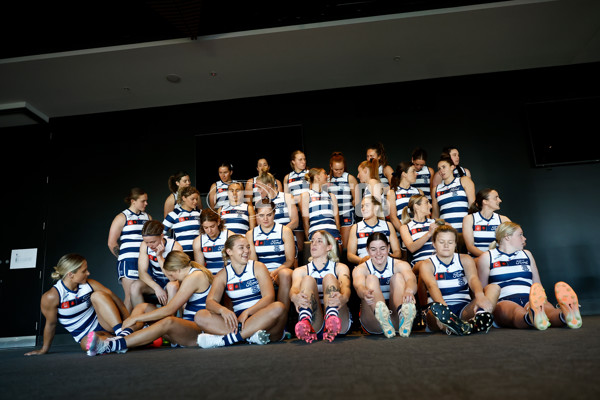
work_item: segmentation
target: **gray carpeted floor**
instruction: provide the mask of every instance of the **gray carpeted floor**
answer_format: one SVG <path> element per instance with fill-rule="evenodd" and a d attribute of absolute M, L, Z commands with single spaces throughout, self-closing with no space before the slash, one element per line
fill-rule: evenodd
<path fill-rule="evenodd" d="M 264 346 L 244 345 L 206 350 L 195 348 L 167 348 L 130 350 L 127 354 L 87 357 L 76 345 L 54 346 L 50 354 L 37 357 L 23 357 L 24 349 L 0 350 L 0 399 L 77 398 L 87 399 L 146 398 L 247 399 L 358 399 L 381 398 L 416 399 L 538 399 L 600 399 L 600 316 L 586 316 L 582 329 L 552 328 L 543 332 L 531 330 L 493 329 L 488 333 L 464 337 L 450 337 L 440 333 L 415 332 L 408 338 L 387 339 L 382 336 L 370 336 L 355 332 L 332 343 L 320 342 L 309 344 L 293 339 Z"/>

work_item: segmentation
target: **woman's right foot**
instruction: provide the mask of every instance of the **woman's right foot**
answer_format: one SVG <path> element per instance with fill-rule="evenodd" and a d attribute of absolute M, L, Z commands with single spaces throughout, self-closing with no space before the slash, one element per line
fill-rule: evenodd
<path fill-rule="evenodd" d="M 573 289 L 565 282 L 557 282 L 555 285 L 555 295 L 562 313 L 564 321 L 569 328 L 574 329 L 579 329 L 582 325 L 582 319 L 579 310 L 579 305 L 577 296 Z"/>
<path fill-rule="evenodd" d="M 295 329 L 296 337 L 309 343 L 313 342 L 318 338 L 308 318 L 306 318 L 301 320 L 295 325 Z"/>

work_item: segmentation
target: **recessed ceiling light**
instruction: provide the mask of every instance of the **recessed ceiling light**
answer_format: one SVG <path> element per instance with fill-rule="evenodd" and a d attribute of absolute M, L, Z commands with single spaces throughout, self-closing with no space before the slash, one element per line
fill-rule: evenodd
<path fill-rule="evenodd" d="M 400 56 L 394 56 L 393 59 L 395 62 L 400 62 L 402 60 Z"/>
<path fill-rule="evenodd" d="M 170 74 L 166 76 L 166 78 L 169 82 L 174 83 L 178 83 L 181 81 L 181 77 L 175 74 Z"/>

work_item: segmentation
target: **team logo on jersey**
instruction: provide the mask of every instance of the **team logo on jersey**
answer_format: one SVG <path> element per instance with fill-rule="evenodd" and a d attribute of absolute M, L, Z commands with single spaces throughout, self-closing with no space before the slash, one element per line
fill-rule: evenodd
<path fill-rule="evenodd" d="M 264 245 L 264 241 L 256 240 L 254 244 L 256 246 L 262 246 Z"/>
<path fill-rule="evenodd" d="M 435 277 L 437 281 L 438 280 L 445 280 L 446 278 L 446 273 L 436 273 Z"/>
<path fill-rule="evenodd" d="M 413 228 L 411 231 L 411 232 L 413 235 L 427 230 L 429 229 L 421 228 Z"/>
<path fill-rule="evenodd" d="M 238 283 L 229 283 L 231 284 L 227 284 L 227 289 L 228 291 L 239 290 L 240 288 L 240 284 Z"/>
<path fill-rule="evenodd" d="M 368 238 L 370 235 L 370 233 L 362 232 L 360 233 L 359 234 L 359 238 L 366 238 L 364 237 Z"/>

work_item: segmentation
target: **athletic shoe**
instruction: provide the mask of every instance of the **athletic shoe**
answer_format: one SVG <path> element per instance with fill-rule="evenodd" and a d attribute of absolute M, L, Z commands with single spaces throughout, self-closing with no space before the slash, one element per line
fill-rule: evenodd
<path fill-rule="evenodd" d="M 380 325 L 384 335 L 388 338 L 395 337 L 396 333 L 390 317 L 391 312 L 383 301 L 376 302 L 375 311 L 375 316 Z"/>
<path fill-rule="evenodd" d="M 325 323 L 323 335 L 323 339 L 327 341 L 332 342 L 339 333 L 341 329 L 341 321 L 339 317 L 335 315 L 331 315 L 326 318 Z"/>
<path fill-rule="evenodd" d="M 578 298 L 573 289 L 565 282 L 559 282 L 555 284 L 555 295 L 558 302 L 557 306 L 561 309 L 564 320 L 567 326 L 572 329 L 579 329 L 582 325 L 582 319 L 579 310 Z"/>
<path fill-rule="evenodd" d="M 317 336 L 308 318 L 306 318 L 301 320 L 295 325 L 295 329 L 296 337 L 307 342 L 307 343 L 311 343 L 317 339 Z"/>
<path fill-rule="evenodd" d="M 222 336 L 210 334 L 202 333 L 197 336 L 197 342 L 198 346 L 205 349 L 209 348 L 213 348 L 225 346 L 225 343 Z"/>
<path fill-rule="evenodd" d="M 493 325 L 493 315 L 488 312 L 479 312 L 467 322 L 471 325 L 471 333 L 477 333 L 482 332 L 487 333 Z"/>
<path fill-rule="evenodd" d="M 127 352 L 127 349 L 121 350 L 113 350 L 115 347 L 112 342 L 122 338 L 120 337 L 115 337 L 109 338 L 105 340 L 101 340 L 99 336 L 95 332 L 91 332 L 87 335 L 88 339 L 86 347 L 88 356 L 93 356 L 111 353 L 114 352 L 122 354 Z"/>
<path fill-rule="evenodd" d="M 439 322 L 446 328 L 446 333 L 449 335 L 454 334 L 459 336 L 468 335 L 471 333 L 471 326 L 468 322 L 463 321 L 451 311 L 449 307 L 440 303 L 435 302 L 431 304 L 430 309 Z"/>
<path fill-rule="evenodd" d="M 246 339 L 247 342 L 253 344 L 264 345 L 270 342 L 270 334 L 269 334 L 264 330 L 260 330 L 256 332 L 252 335 L 252 336 Z"/>
<path fill-rule="evenodd" d="M 530 289 L 529 302 L 526 308 L 529 315 L 529 318 L 535 328 L 539 330 L 546 330 L 550 325 L 549 320 L 544 310 L 544 307 L 547 301 L 547 297 L 545 293 L 544 289 L 540 283 L 533 283 Z"/>
<path fill-rule="evenodd" d="M 413 326 L 413 321 L 416 316 L 416 306 L 412 303 L 404 303 L 401 308 L 400 312 L 401 316 L 401 320 L 399 326 L 399 335 L 403 337 L 409 337 Z"/>

